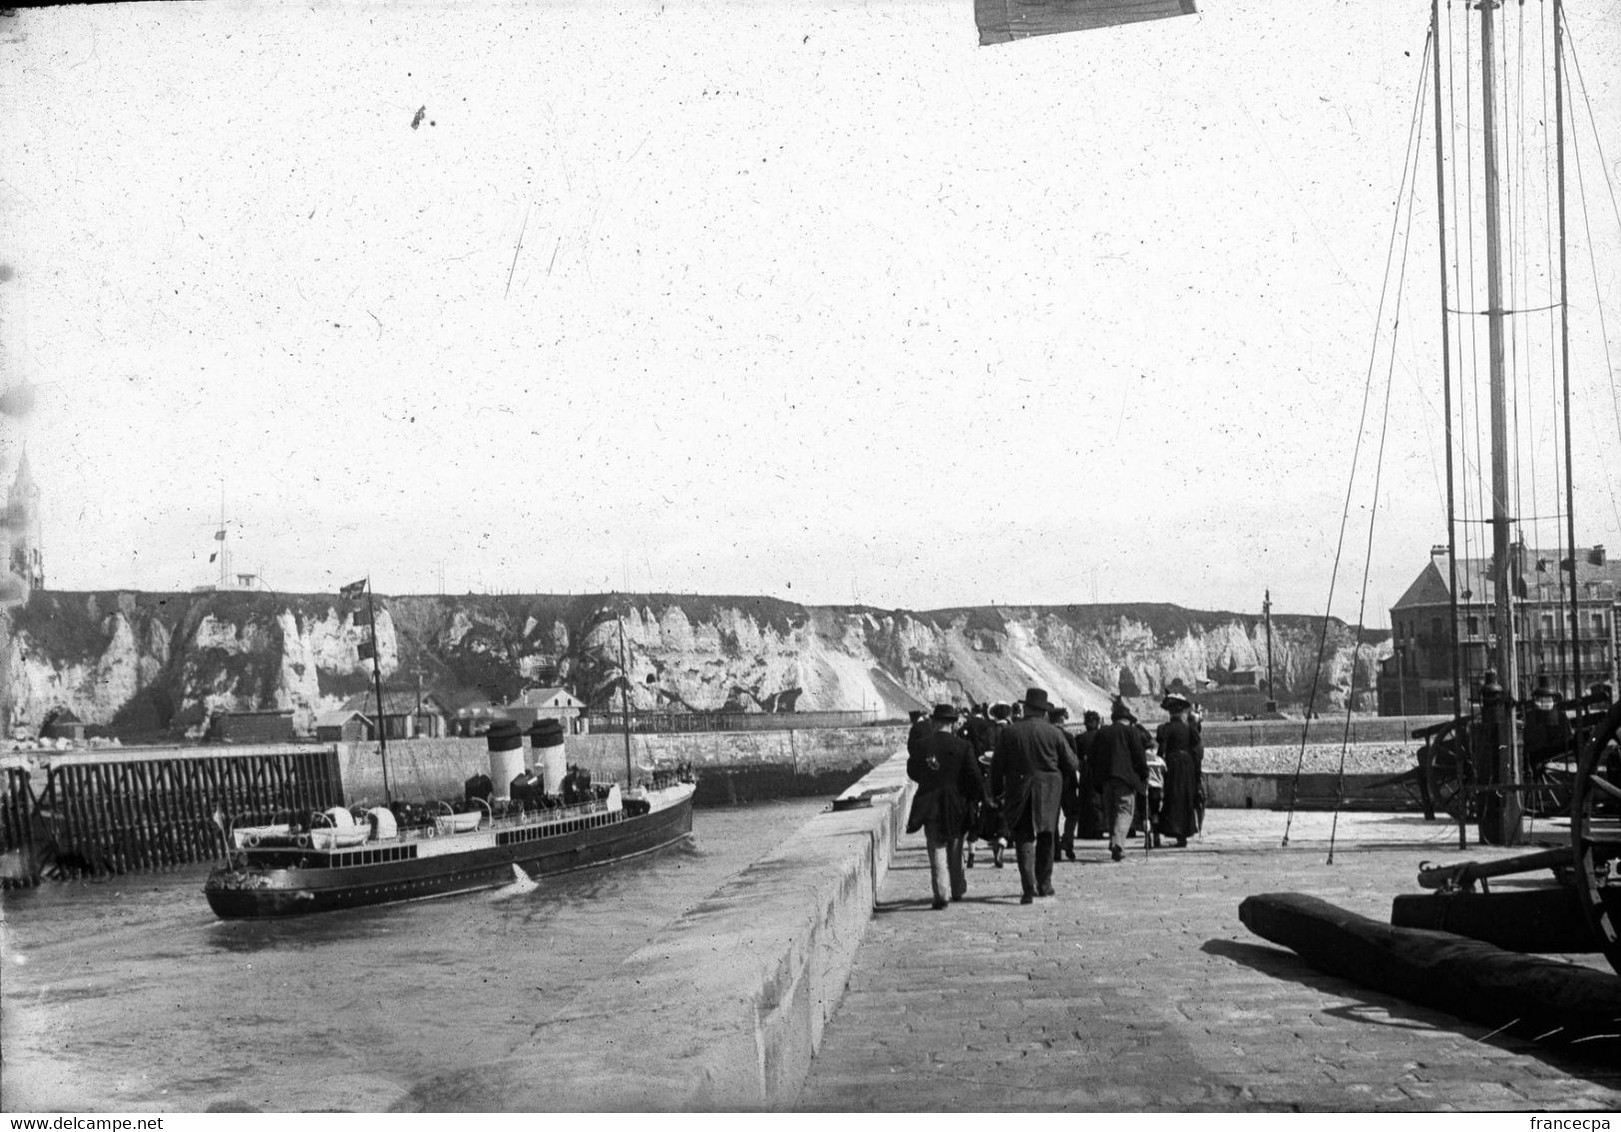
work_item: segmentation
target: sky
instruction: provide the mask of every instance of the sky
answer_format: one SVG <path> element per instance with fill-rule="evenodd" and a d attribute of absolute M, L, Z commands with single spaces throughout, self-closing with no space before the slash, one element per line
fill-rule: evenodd
<path fill-rule="evenodd" d="M 991 604 L 1162 601 L 1203 609 L 1323 611 L 1377 625 L 1446 535 L 1431 155 L 1422 153 L 1402 309 L 1385 286 L 1430 11 L 1422 0 L 1203 0 L 1196 16 L 980 48 L 969 0 L 710 0 L 633 3 L 133 4 L 26 10 L 0 21 L 0 387 L 34 389 L 29 415 L 0 417 L 0 473 L 7 484 L 23 447 L 42 492 L 46 584 L 55 589 L 185 590 L 215 579 L 213 533 L 225 516 L 235 566 L 286 592 L 322 592 L 369 574 L 378 592 L 693 592 L 912 609 Z M 1610 288 L 1609 355 L 1596 330 L 1575 333 L 1576 391 L 1600 410 L 1579 416 L 1578 542 L 1621 546 L 1621 425 L 1608 358 L 1621 359 L 1621 234 L 1589 134 L 1587 198 L 1594 235 L 1572 254 Z M 1572 3 L 1568 18 L 1613 179 L 1621 176 L 1621 0 Z"/>

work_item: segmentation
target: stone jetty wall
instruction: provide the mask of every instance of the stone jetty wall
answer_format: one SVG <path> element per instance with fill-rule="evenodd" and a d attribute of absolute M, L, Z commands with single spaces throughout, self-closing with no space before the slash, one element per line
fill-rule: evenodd
<path fill-rule="evenodd" d="M 828 1020 L 839 1002 L 906 816 L 913 785 L 906 779 L 904 754 L 896 754 L 852 786 L 849 794 L 869 794 L 870 806 L 821 814 L 661 932 L 623 965 L 638 977 L 613 981 L 572 1014 L 563 1014 L 537 1027 L 529 1046 L 515 1055 L 532 1060 L 535 1097 L 506 1097 L 504 1103 L 517 1110 L 598 1111 L 606 1104 L 616 1111 L 745 1111 L 781 1108 L 798 1096 Z M 626 1019 L 636 1019 L 635 1041 L 626 1042 Z"/>
<path fill-rule="evenodd" d="M 631 735 L 631 761 L 639 768 L 688 762 L 700 773 L 698 804 L 732 804 L 774 797 L 834 795 L 905 747 L 904 726 L 814 730 Z M 1260 746 L 1211 747 L 1204 758 L 1208 801 L 1212 807 L 1252 808 L 1333 807 L 1342 760 L 1346 781 L 1346 803 L 1361 808 L 1418 809 L 1416 797 L 1400 787 L 1377 787 L 1377 783 L 1414 768 L 1413 743 L 1383 740 L 1342 745 L 1338 742 L 1277 742 Z M 466 778 L 490 770 L 483 739 L 400 740 L 389 744 L 390 784 L 394 798 L 408 800 L 460 797 Z M 567 762 L 589 768 L 598 781 L 624 777 L 625 747 L 623 734 L 594 734 L 567 738 Z M 339 744 L 346 794 L 350 802 L 374 802 L 382 798 L 382 776 L 375 743 Z"/>
<path fill-rule="evenodd" d="M 689 763 L 699 772 L 698 804 L 730 804 L 776 797 L 834 795 L 905 746 L 905 728 L 885 727 L 780 731 L 632 734 L 631 760 L 640 778 L 650 767 Z M 387 745 L 391 792 L 396 799 L 411 800 L 460 797 L 466 778 L 490 770 L 485 740 L 449 738 L 392 741 Z M 624 734 L 592 734 L 567 737 L 566 762 L 588 768 L 595 780 L 624 779 L 626 762 Z M 339 745 L 346 791 L 351 803 L 382 798 L 382 772 L 375 741 Z"/>

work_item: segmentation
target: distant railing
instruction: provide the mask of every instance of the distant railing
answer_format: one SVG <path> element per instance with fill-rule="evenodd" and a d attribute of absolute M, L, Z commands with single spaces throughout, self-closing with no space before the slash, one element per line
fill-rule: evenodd
<path fill-rule="evenodd" d="M 631 733 L 676 733 L 811 729 L 860 727 L 878 721 L 879 713 L 875 710 L 862 711 L 824 711 L 763 713 L 723 712 L 630 712 L 629 716 Z M 584 716 L 586 730 L 593 733 L 623 734 L 625 730 L 625 712 L 593 712 Z"/>

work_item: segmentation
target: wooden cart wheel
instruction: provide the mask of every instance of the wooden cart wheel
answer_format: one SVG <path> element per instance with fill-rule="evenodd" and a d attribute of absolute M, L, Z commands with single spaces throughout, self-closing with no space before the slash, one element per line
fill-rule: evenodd
<path fill-rule="evenodd" d="M 1617 973 L 1621 973 L 1621 936 L 1617 936 L 1621 920 L 1621 789 L 1612 781 L 1614 762 L 1607 767 L 1601 761 L 1603 744 L 1590 744 L 1579 760 L 1572 790 L 1571 831 L 1574 877 L 1586 917 L 1598 946 Z"/>
<path fill-rule="evenodd" d="M 1560 817 L 1570 812 L 1573 776 L 1571 762 L 1550 760 L 1526 766 L 1527 790 L 1525 796 L 1525 811 L 1535 817 Z"/>

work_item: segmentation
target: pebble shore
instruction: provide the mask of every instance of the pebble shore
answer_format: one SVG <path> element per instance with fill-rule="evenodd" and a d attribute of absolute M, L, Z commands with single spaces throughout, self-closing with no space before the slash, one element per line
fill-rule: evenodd
<path fill-rule="evenodd" d="M 1297 769 L 1304 774 L 1336 773 L 1341 769 L 1342 747 L 1339 743 L 1308 743 L 1303 754 L 1299 744 L 1207 749 L 1203 763 L 1205 773 L 1293 775 Z M 1396 775 L 1412 769 L 1417 765 L 1413 746 L 1396 743 L 1363 743 L 1343 747 L 1343 771 L 1348 775 Z"/>

